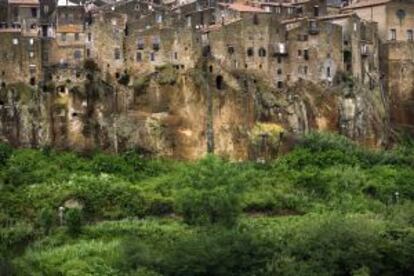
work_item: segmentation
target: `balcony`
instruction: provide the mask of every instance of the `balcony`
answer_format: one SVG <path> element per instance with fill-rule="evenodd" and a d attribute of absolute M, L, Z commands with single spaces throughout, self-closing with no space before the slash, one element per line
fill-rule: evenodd
<path fill-rule="evenodd" d="M 370 53 L 368 45 L 362 45 L 361 48 L 361 56 L 364 57 L 368 57 Z"/>
<path fill-rule="evenodd" d="M 286 56 L 288 55 L 287 48 L 285 43 L 279 43 L 277 44 L 276 44 L 274 48 L 274 53 L 272 54 L 276 57 L 281 56 Z"/>
<path fill-rule="evenodd" d="M 320 30 L 318 26 L 317 21 L 310 21 L 309 23 L 309 27 L 308 31 L 310 35 L 315 35 L 319 34 Z"/>
<path fill-rule="evenodd" d="M 30 36 L 38 36 L 40 33 L 40 29 L 38 25 L 38 20 L 36 19 L 23 19 L 22 24 L 22 31 L 23 35 Z"/>

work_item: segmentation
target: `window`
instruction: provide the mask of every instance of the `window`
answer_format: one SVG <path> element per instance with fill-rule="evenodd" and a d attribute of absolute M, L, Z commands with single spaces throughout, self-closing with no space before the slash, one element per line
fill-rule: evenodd
<path fill-rule="evenodd" d="M 234 51 L 235 51 L 233 46 L 228 46 L 227 51 L 228 49 L 228 54 L 232 55 L 233 53 L 234 55 Z"/>
<path fill-rule="evenodd" d="M 254 51 L 253 48 L 248 48 L 247 51 L 247 56 L 249 56 L 250 57 L 254 55 Z"/>
<path fill-rule="evenodd" d="M 303 74 L 306 75 L 308 74 L 308 66 L 304 66 L 303 69 Z"/>
<path fill-rule="evenodd" d="M 314 6 L 314 16 L 317 17 L 319 16 L 319 6 Z"/>
<path fill-rule="evenodd" d="M 414 39 L 413 30 L 407 30 L 407 40 L 410 41 L 414 41 Z"/>
<path fill-rule="evenodd" d="M 279 64 L 282 63 L 282 59 L 279 55 L 277 58 L 277 61 Z"/>
<path fill-rule="evenodd" d="M 278 81 L 277 84 L 277 88 L 282 89 L 283 87 L 283 82 L 282 81 Z"/>
<path fill-rule="evenodd" d="M 46 15 L 49 11 L 49 6 L 48 5 L 44 5 L 43 7 L 43 11 Z"/>
<path fill-rule="evenodd" d="M 298 41 L 308 41 L 308 35 L 304 34 L 299 34 L 298 37 Z"/>
<path fill-rule="evenodd" d="M 258 25 L 259 24 L 259 20 L 257 14 L 254 14 L 253 17 L 253 23 L 254 25 Z"/>
<path fill-rule="evenodd" d="M 329 79 L 331 76 L 331 68 L 328 66 L 326 69 L 326 75 Z"/>
<path fill-rule="evenodd" d="M 298 57 L 302 57 L 302 50 L 299 49 L 298 52 Z"/>
<path fill-rule="evenodd" d="M 391 29 L 390 31 L 390 35 L 389 39 L 392 40 L 396 40 L 397 36 L 396 38 L 397 34 L 396 36 L 396 29 Z"/>
<path fill-rule="evenodd" d="M 153 36 L 152 41 L 153 50 L 156 51 L 158 51 L 160 48 L 160 37 L 158 36 Z"/>
<path fill-rule="evenodd" d="M 76 60 L 80 60 L 81 58 L 81 51 L 79 50 L 75 50 L 74 53 L 74 59 Z"/>
<path fill-rule="evenodd" d="M 66 33 L 62 33 L 61 36 L 61 41 L 66 41 Z"/>
<path fill-rule="evenodd" d="M 36 18 L 37 16 L 37 8 L 31 8 L 31 14 L 33 18 Z"/>
<path fill-rule="evenodd" d="M 151 61 L 155 61 L 155 53 L 153 52 L 151 53 L 150 54 L 150 59 Z"/>
<path fill-rule="evenodd" d="M 115 60 L 119 60 L 121 57 L 121 52 L 119 48 L 115 48 L 114 51 L 114 58 Z"/>
<path fill-rule="evenodd" d="M 309 51 L 310 50 L 306 49 L 304 51 L 304 58 L 305 60 L 309 60 Z"/>
<path fill-rule="evenodd" d="M 178 53 L 176 52 L 174 52 L 174 59 L 177 60 L 178 58 Z"/>
<path fill-rule="evenodd" d="M 275 10 L 276 15 L 277 14 L 281 14 L 281 7 L 276 7 Z"/>
<path fill-rule="evenodd" d="M 91 42 L 92 40 L 92 33 L 88 33 L 87 37 L 88 35 L 88 42 Z"/>
<path fill-rule="evenodd" d="M 29 57 L 32 58 L 34 57 L 34 52 L 32 51 L 29 52 Z"/>
<path fill-rule="evenodd" d="M 139 50 L 143 50 L 145 46 L 144 39 L 142 38 L 138 38 L 137 41 L 137 49 Z"/>
<path fill-rule="evenodd" d="M 186 16 L 187 26 L 187 27 L 191 27 L 192 25 L 192 20 L 191 16 Z"/>
<path fill-rule="evenodd" d="M 260 48 L 258 52 L 259 57 L 266 57 L 266 50 L 264 48 Z"/>
<path fill-rule="evenodd" d="M 79 41 L 80 37 L 79 33 L 75 33 L 74 36 L 75 41 Z"/>
<path fill-rule="evenodd" d="M 282 75 L 282 69 L 279 68 L 277 71 L 277 73 L 278 75 Z"/>
<path fill-rule="evenodd" d="M 32 45 L 34 44 L 34 39 L 32 38 L 30 39 L 29 40 L 29 44 Z"/>
<path fill-rule="evenodd" d="M 141 52 L 137 52 L 136 55 L 136 62 L 138 62 L 142 61 L 142 53 Z"/>
<path fill-rule="evenodd" d="M 162 15 L 161 14 L 157 14 L 156 17 L 156 22 L 160 24 L 161 22 L 162 24 Z"/>
<path fill-rule="evenodd" d="M 89 58 L 91 56 L 91 52 L 90 49 L 86 49 L 86 56 Z"/>
<path fill-rule="evenodd" d="M 14 46 L 15 45 L 18 45 L 19 43 L 19 42 L 18 38 L 13 38 L 12 42 Z"/>

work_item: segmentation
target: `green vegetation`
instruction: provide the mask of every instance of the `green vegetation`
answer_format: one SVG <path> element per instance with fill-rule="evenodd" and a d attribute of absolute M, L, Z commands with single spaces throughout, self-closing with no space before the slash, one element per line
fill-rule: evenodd
<path fill-rule="evenodd" d="M 239 275 L 414 275 L 414 148 L 411 140 L 390 151 L 370 151 L 359 147 L 345 138 L 335 135 L 314 133 L 300 140 L 292 152 L 266 164 L 247 162 L 236 163 L 209 156 L 197 162 L 187 162 L 144 158 L 134 151 L 118 155 L 98 153 L 83 157 L 71 152 L 57 152 L 49 148 L 40 150 L 14 149 L 0 144 L 0 275 Z"/>

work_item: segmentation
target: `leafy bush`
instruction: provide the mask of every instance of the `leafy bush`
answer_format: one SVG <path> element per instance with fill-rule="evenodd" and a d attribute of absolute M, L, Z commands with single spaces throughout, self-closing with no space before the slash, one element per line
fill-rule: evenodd
<path fill-rule="evenodd" d="M 65 221 L 67 226 L 67 230 L 70 235 L 75 236 L 79 235 L 81 233 L 82 225 L 82 214 L 80 209 L 74 208 L 70 208 L 72 209 L 67 210 L 65 214 Z"/>
<path fill-rule="evenodd" d="M 244 184 L 236 167 L 214 156 L 209 156 L 199 162 L 193 167 L 188 168 L 183 175 L 181 184 L 184 188 L 178 199 L 179 209 L 183 216 L 185 221 L 190 224 L 214 224 L 233 225 L 236 221 L 241 212 L 240 193 Z"/>
<path fill-rule="evenodd" d="M 51 209 L 47 208 L 43 208 L 45 209 L 42 209 L 39 215 L 38 222 L 40 226 L 43 230 L 45 235 L 49 234 L 50 230 L 52 227 L 55 221 L 55 218 L 54 213 Z"/>
<path fill-rule="evenodd" d="M 5 144 L 0 144 L 0 166 L 4 166 L 7 162 L 12 154 L 13 154 L 13 150 L 9 145 Z"/>

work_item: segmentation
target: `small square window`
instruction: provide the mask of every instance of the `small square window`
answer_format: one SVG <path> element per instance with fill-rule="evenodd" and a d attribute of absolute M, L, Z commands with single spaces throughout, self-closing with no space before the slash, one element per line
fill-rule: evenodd
<path fill-rule="evenodd" d="M 394 40 L 393 41 L 397 39 L 396 29 L 391 29 L 390 32 L 390 40 Z"/>
<path fill-rule="evenodd" d="M 278 81 L 277 83 L 277 87 L 280 89 L 284 88 L 283 87 L 283 82 L 282 81 Z"/>
<path fill-rule="evenodd" d="M 81 59 L 81 51 L 80 50 L 76 50 L 74 53 L 74 59 L 78 60 Z"/>
<path fill-rule="evenodd" d="M 136 55 L 136 61 L 138 62 L 142 61 L 142 53 L 141 52 L 137 52 Z"/>
<path fill-rule="evenodd" d="M 414 41 L 414 37 L 413 30 L 407 30 L 407 40 L 410 41 Z"/>

